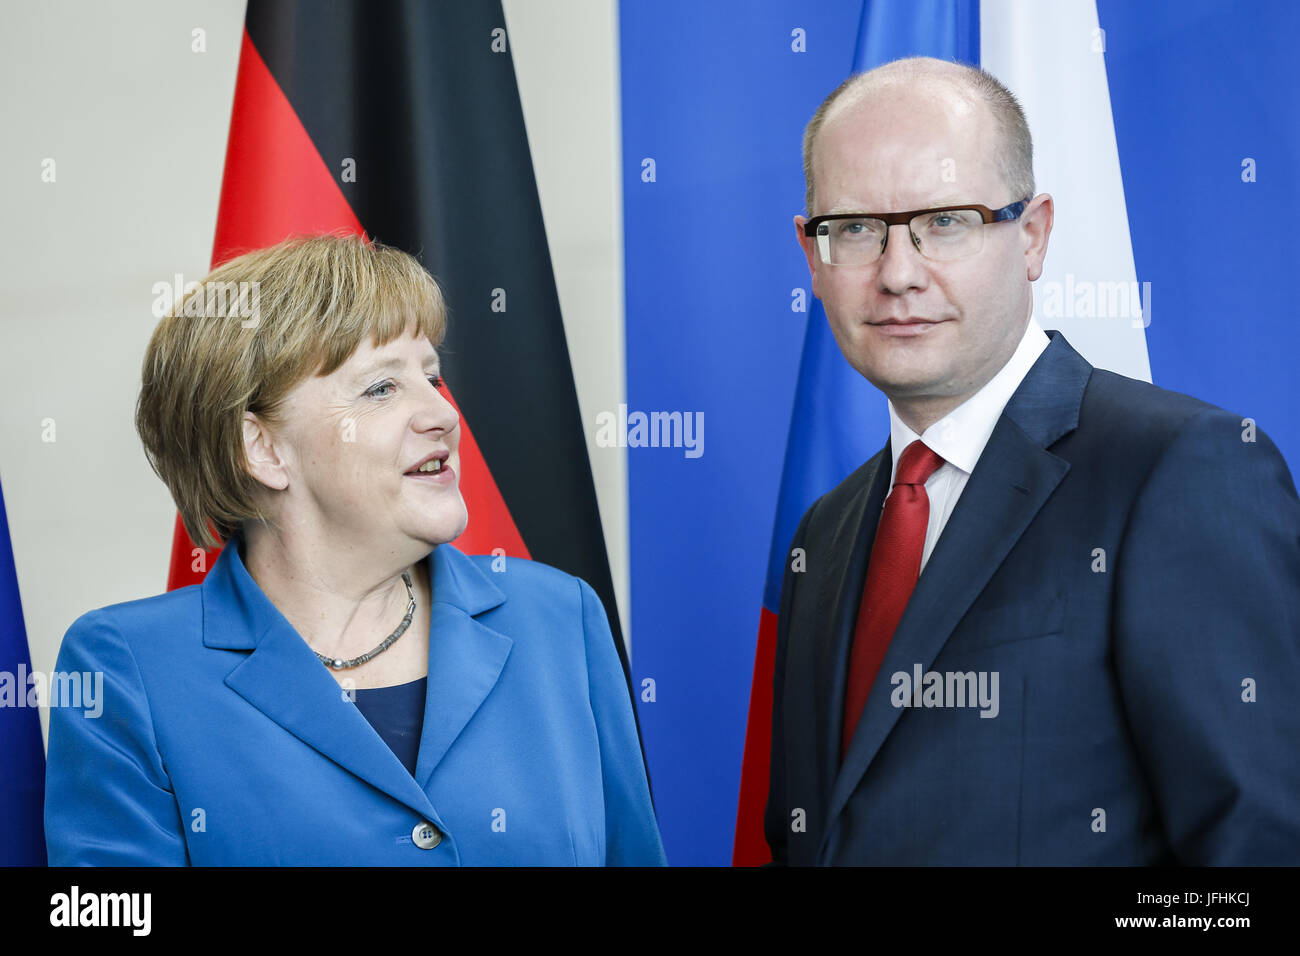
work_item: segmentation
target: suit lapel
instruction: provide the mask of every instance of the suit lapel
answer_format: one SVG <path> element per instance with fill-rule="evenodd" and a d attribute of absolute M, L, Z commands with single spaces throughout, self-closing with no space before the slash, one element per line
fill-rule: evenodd
<path fill-rule="evenodd" d="M 820 744 L 818 759 L 823 795 L 829 794 L 839 768 L 847 663 L 869 557 L 884 500 L 888 490 L 892 461 L 889 442 L 868 462 L 861 476 L 861 484 L 835 526 L 828 550 L 832 563 L 823 579 L 817 607 L 820 617 L 814 624 L 817 638 L 815 672 L 817 687 L 828 691 L 816 696 L 816 739 Z"/>
<path fill-rule="evenodd" d="M 237 546 L 227 547 L 203 584 L 204 644 L 215 648 L 252 651 L 227 674 L 225 684 L 283 728 L 348 771 L 405 804 L 426 819 L 438 818 L 422 786 L 446 751 L 495 684 L 511 641 L 473 620 L 471 615 L 503 602 L 505 597 L 450 545 L 440 545 L 429 558 L 434 597 L 430 628 L 430 653 L 424 728 L 417 765 L 417 778 L 413 778 L 294 629 L 246 572 Z M 482 580 L 465 585 L 465 567 Z"/>
<path fill-rule="evenodd" d="M 511 639 L 476 620 L 475 616 L 503 603 L 506 596 L 465 556 L 449 545 L 440 545 L 430 558 L 433 589 L 426 707 L 415 778 L 426 789 L 436 767 L 496 685 L 513 644 Z"/>
<path fill-rule="evenodd" d="M 298 634 L 286 621 L 283 625 L 273 625 L 262 634 L 253 652 L 226 676 L 226 684 L 286 730 L 345 769 L 415 810 L 424 818 L 431 819 L 434 811 L 422 790 Z"/>
<path fill-rule="evenodd" d="M 890 703 L 890 675 L 900 670 L 910 672 L 916 663 L 928 670 L 965 614 L 1068 471 L 1070 465 L 1045 449 L 1077 426 L 1080 403 L 1092 368 L 1053 330 L 1050 343 L 1007 404 L 915 588 L 877 674 L 849 750 L 833 787 L 821 849 L 824 854 L 832 827 L 902 712 Z M 861 593 L 843 593 L 840 613 L 850 615 L 849 632 Z M 842 701 L 846 662 L 840 666 L 838 697 Z"/>

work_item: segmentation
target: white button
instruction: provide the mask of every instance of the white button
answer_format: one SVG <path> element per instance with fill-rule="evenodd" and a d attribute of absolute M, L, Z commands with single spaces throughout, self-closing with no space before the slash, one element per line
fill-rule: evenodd
<path fill-rule="evenodd" d="M 412 834 L 413 841 L 420 849 L 433 849 L 439 845 L 442 839 L 442 835 L 438 829 L 426 821 L 422 821 L 414 827 Z"/>

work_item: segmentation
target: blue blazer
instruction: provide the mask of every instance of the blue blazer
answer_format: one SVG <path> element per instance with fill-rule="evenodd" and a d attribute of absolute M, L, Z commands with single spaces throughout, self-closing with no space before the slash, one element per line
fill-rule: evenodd
<path fill-rule="evenodd" d="M 56 666 L 59 672 L 103 672 L 102 715 L 68 707 L 51 708 L 44 825 L 50 865 L 665 865 L 627 687 L 602 605 L 585 582 L 542 564 L 510 557 L 503 573 L 491 571 L 491 557 L 470 557 L 444 543 L 428 557 L 433 591 L 425 715 L 414 779 L 245 569 L 236 546 L 228 546 L 201 585 L 84 614 L 67 631 Z"/>
<path fill-rule="evenodd" d="M 848 657 L 868 559 L 892 470 L 889 445 L 807 511 L 793 539 L 807 566 L 787 568 L 780 608 L 775 670 L 770 792 L 764 828 L 777 864 L 1300 864 L 1300 501 L 1285 462 L 1272 441 L 1240 417 L 1194 399 L 1092 367 L 1055 331 L 1050 343 L 1006 406 L 922 574 L 892 638 L 843 764 L 839 754 Z M 968 675 L 998 680 L 998 708 L 962 705 Z M 944 694 L 909 697 L 917 670 L 944 680 Z"/>

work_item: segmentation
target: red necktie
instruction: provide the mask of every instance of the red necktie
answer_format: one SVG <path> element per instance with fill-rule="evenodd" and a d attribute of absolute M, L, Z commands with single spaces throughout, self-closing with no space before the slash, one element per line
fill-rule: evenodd
<path fill-rule="evenodd" d="M 893 487 L 885 503 L 872 548 L 862 600 L 857 618 L 846 689 L 841 758 L 847 754 L 857 724 L 887 648 L 919 576 L 929 516 L 929 500 L 924 488 L 925 482 L 945 461 L 917 439 L 907 446 L 900 456 Z"/>

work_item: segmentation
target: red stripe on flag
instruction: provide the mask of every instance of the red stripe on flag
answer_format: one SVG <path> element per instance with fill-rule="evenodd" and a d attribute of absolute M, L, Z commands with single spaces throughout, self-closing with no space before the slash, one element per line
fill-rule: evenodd
<path fill-rule="evenodd" d="M 245 31 L 242 43 L 212 261 L 214 267 L 240 254 L 276 243 L 292 235 L 343 232 L 363 234 L 363 229 L 297 115 Z M 499 547 L 510 557 L 531 557 L 466 421 L 461 417 L 459 452 L 461 465 L 460 488 L 470 514 L 469 527 L 454 543 L 466 553 L 488 553 Z M 217 548 L 202 555 L 176 516 L 167 586 L 168 591 L 201 582 L 221 551 Z M 445 395 L 455 405 L 448 388 Z"/>
<path fill-rule="evenodd" d="M 299 118 L 245 31 L 241 49 L 212 260 L 213 268 L 239 254 L 272 245 L 292 235 L 338 232 L 363 233 L 363 228 Z"/>
<path fill-rule="evenodd" d="M 530 554 L 475 440 L 462 415 L 458 450 L 461 466 L 460 487 L 469 515 L 469 522 L 464 533 L 455 540 L 456 548 L 470 554 L 489 553 L 500 547 L 508 556 L 529 558 Z M 460 415 L 460 410 L 448 389 L 444 387 L 444 393 Z"/>
<path fill-rule="evenodd" d="M 761 608 L 742 768 L 736 830 L 733 851 L 733 866 L 759 866 L 771 861 L 771 853 L 764 834 L 763 823 L 769 788 L 773 688 L 778 616 L 765 608 Z"/>
<path fill-rule="evenodd" d="M 188 534 L 178 513 L 174 523 L 173 539 L 167 586 L 168 591 L 202 582 L 208 569 L 220 553 L 219 548 L 203 554 Z"/>

